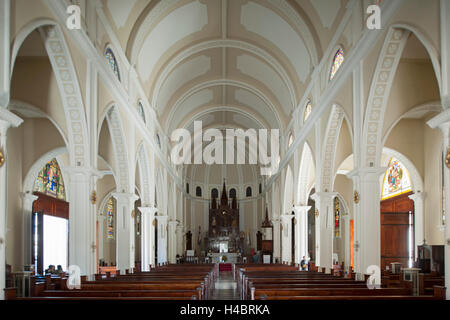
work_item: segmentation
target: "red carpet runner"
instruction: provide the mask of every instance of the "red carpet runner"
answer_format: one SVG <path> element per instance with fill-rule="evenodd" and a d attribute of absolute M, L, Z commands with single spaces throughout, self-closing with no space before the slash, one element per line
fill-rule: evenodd
<path fill-rule="evenodd" d="M 220 263 L 219 266 L 219 272 L 230 271 L 232 271 L 232 264 L 230 263 Z"/>

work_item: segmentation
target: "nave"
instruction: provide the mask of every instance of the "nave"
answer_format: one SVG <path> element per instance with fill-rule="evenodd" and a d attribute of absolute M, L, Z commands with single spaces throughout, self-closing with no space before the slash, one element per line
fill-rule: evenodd
<path fill-rule="evenodd" d="M 450 299 L 450 40 L 450 0 L 39 0 L 0 0 L 0 299 L 63 296 L 67 299 L 113 299 L 231 298 L 231 283 L 220 268 L 228 267 L 269 268 L 251 277 L 285 278 L 288 287 L 299 281 L 301 293 L 294 290 L 291 297 L 301 297 L 310 280 L 336 287 L 343 281 L 363 293 L 363 283 L 371 273 L 388 296 L 429 298 L 439 297 L 444 286 L 446 299 Z M 69 275 L 82 279 L 87 292 L 66 290 L 63 281 Z M 273 298 L 290 297 L 283 288 L 274 287 Z M 247 275 L 234 272 L 237 290 Z M 270 299 L 269 290 L 253 297 Z M 318 296 L 331 300 L 331 290 Z M 238 297 L 248 300 L 252 290 Z M 379 16 L 379 25 L 371 24 Z"/>

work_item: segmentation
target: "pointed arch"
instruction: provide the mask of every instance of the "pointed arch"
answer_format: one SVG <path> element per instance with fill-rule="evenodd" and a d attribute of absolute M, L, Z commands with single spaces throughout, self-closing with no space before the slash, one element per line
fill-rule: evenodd
<path fill-rule="evenodd" d="M 321 187 L 320 191 L 325 192 L 331 192 L 333 186 L 334 168 L 334 156 L 336 151 L 339 135 L 344 117 L 344 112 L 342 108 L 338 105 L 334 104 L 331 111 L 328 121 L 326 132 L 324 139 L 322 154 L 322 163 L 321 182 Z"/>
<path fill-rule="evenodd" d="M 283 195 L 284 193 L 284 199 L 283 203 L 282 214 L 290 214 L 292 210 L 293 202 L 293 192 L 294 194 L 293 185 L 293 174 L 290 165 L 288 165 L 286 169 L 286 173 L 285 177 Z"/>
<path fill-rule="evenodd" d="M 123 127 L 118 108 L 114 103 L 107 108 L 106 115 L 106 119 L 110 133 L 112 141 L 115 158 L 115 168 L 117 180 L 117 188 L 118 192 L 125 192 L 130 193 L 135 190 L 131 189 L 129 169 L 128 153 L 125 135 Z"/>
<path fill-rule="evenodd" d="M 298 180 L 297 203 L 303 205 L 307 205 L 310 190 L 309 183 L 311 179 L 311 172 L 315 172 L 315 165 L 313 155 L 309 144 L 305 141 L 303 148 L 300 163 L 299 175 Z"/>
<path fill-rule="evenodd" d="M 141 197 L 141 206 L 145 207 L 151 205 L 150 192 L 151 194 L 150 181 L 150 172 L 148 156 L 145 144 L 143 142 L 139 145 L 136 159 L 137 165 L 139 168 L 140 175 Z"/>
<path fill-rule="evenodd" d="M 89 143 L 86 120 L 82 96 L 72 58 L 61 28 L 55 21 L 48 19 L 38 19 L 31 22 L 22 28 L 16 36 L 12 47 L 10 77 L 12 77 L 14 68 L 14 64 L 20 49 L 26 39 L 33 31 L 38 30 L 40 34 L 56 79 L 67 123 L 67 131 L 69 158 L 72 166 L 85 166 L 89 164 Z"/>

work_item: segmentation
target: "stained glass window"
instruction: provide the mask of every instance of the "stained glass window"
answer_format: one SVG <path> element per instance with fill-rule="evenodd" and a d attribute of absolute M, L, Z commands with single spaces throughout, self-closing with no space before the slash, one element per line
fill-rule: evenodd
<path fill-rule="evenodd" d="M 310 115 L 312 111 L 312 106 L 311 101 L 308 101 L 307 105 L 305 107 L 303 121 L 305 122 Z"/>
<path fill-rule="evenodd" d="M 248 188 L 247 186 L 246 193 L 246 197 L 251 197 L 252 195 L 252 190 L 250 186 Z"/>
<path fill-rule="evenodd" d="M 382 200 L 389 198 L 394 197 L 412 190 L 412 187 L 409 173 L 407 170 L 399 160 L 393 157 L 390 160 L 389 165 L 384 177 L 382 191 Z"/>
<path fill-rule="evenodd" d="M 340 233 L 341 219 L 341 209 L 340 202 L 338 197 L 335 197 L 334 200 L 334 227 L 335 237 L 338 238 L 342 235 Z"/>
<path fill-rule="evenodd" d="M 330 74 L 330 80 L 332 80 L 344 61 L 344 52 L 342 48 L 339 48 L 337 52 L 336 52 L 334 56 Z"/>
<path fill-rule="evenodd" d="M 139 100 L 138 105 L 138 112 L 144 123 L 146 123 L 145 114 L 143 106 L 141 102 Z"/>
<path fill-rule="evenodd" d="M 107 238 L 110 239 L 114 239 L 114 220 L 115 210 L 114 199 L 111 197 L 110 197 L 107 204 Z"/>
<path fill-rule="evenodd" d="M 231 188 L 229 192 L 229 197 L 232 198 L 236 198 L 236 190 L 235 188 Z"/>
<path fill-rule="evenodd" d="M 65 200 L 65 189 L 63 179 L 60 168 L 56 160 L 57 159 L 53 159 L 48 163 L 44 167 L 39 173 L 37 178 L 35 182 L 35 186 L 34 190 L 59 199 Z"/>
<path fill-rule="evenodd" d="M 202 197 L 202 191 L 201 187 L 197 186 L 196 189 L 196 196 L 198 197 Z"/>
<path fill-rule="evenodd" d="M 117 61 L 114 54 L 110 48 L 107 48 L 105 51 L 105 57 L 110 67 L 120 82 L 120 74 L 118 66 Z"/>

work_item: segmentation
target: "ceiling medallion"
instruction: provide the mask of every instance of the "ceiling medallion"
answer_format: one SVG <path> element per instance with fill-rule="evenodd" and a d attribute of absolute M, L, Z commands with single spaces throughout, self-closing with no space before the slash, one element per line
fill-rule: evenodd
<path fill-rule="evenodd" d="M 450 146 L 447 150 L 447 154 L 446 157 L 445 162 L 448 168 L 450 168 Z M 0 163 L 0 167 L 1 165 L 3 163 Z"/>
<path fill-rule="evenodd" d="M 5 161 L 5 158 L 2 150 L 0 150 L 0 167 L 2 167 Z"/>
<path fill-rule="evenodd" d="M 357 204 L 359 203 L 359 194 L 355 189 L 354 194 L 354 203 Z"/>

